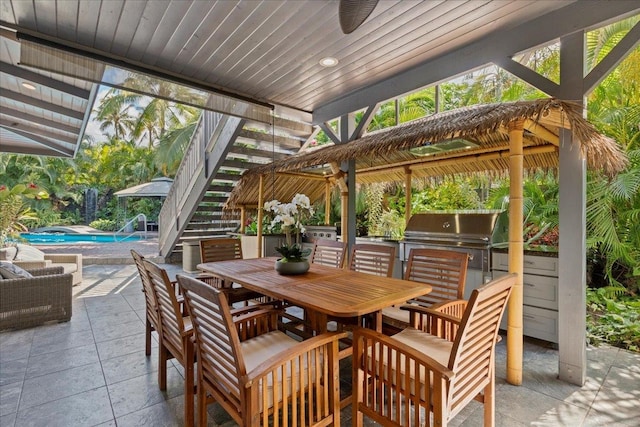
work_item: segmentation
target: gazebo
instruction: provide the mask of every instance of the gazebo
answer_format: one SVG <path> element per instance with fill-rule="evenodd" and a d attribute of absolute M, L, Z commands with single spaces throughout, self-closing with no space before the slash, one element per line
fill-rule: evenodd
<path fill-rule="evenodd" d="M 356 180 L 361 183 L 392 181 L 404 182 L 407 204 L 411 198 L 411 185 L 413 178 L 433 178 L 445 176 L 483 174 L 508 175 L 510 180 L 509 229 L 509 271 L 518 274 L 519 279 L 510 299 L 507 331 L 508 371 L 516 378 L 521 376 L 522 360 L 523 250 L 523 206 L 522 185 L 525 171 L 560 168 L 559 150 L 565 144 L 571 144 L 570 149 L 580 150 L 590 169 L 602 171 L 606 176 L 613 176 L 625 167 L 627 159 L 615 141 L 599 133 L 583 116 L 580 105 L 551 98 L 541 100 L 472 106 L 433 115 L 389 129 L 371 133 L 347 144 L 337 144 L 247 170 L 229 198 L 228 207 L 244 209 L 263 205 L 266 195 L 287 201 L 297 192 L 304 192 L 313 200 L 319 200 L 324 193 L 328 197 L 332 185 L 340 185 L 343 206 L 342 226 L 351 241 L 354 237 L 354 230 L 349 228 L 347 216 L 354 217 L 348 206 L 349 187 L 339 164 L 346 162 L 355 162 Z M 572 300 L 560 304 L 559 310 L 574 310 Z M 564 129 L 572 131 L 574 138 L 565 141 L 562 134 Z M 329 165 L 332 172 L 328 172 L 321 165 Z M 258 224 L 263 223 L 258 209 Z M 410 215 L 410 209 L 406 209 L 407 221 Z"/>
<path fill-rule="evenodd" d="M 151 181 L 121 190 L 114 193 L 118 198 L 118 202 L 123 198 L 125 205 L 125 213 L 126 211 L 126 203 L 128 198 L 158 198 L 163 201 L 166 198 L 173 183 L 173 179 L 166 177 L 159 177 L 157 178 L 153 178 Z M 157 228 L 157 223 L 147 223 L 147 225 L 156 226 Z"/>

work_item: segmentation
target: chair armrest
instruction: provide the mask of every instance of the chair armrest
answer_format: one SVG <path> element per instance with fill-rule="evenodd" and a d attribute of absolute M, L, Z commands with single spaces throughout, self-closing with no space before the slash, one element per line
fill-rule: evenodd
<path fill-rule="evenodd" d="M 292 372 L 285 367 L 300 363 L 315 365 L 316 363 L 314 355 L 318 349 L 325 348 L 324 364 L 333 362 L 338 365 L 338 357 L 339 341 L 348 337 L 347 332 L 328 332 L 316 336 L 306 340 L 302 341 L 293 347 L 276 354 L 266 360 L 251 371 L 247 373 L 247 380 L 245 387 L 249 388 L 255 384 L 257 384 L 257 380 L 271 375 L 280 376 L 280 372 Z M 313 366 L 307 369 L 316 369 Z M 339 375 L 336 371 L 335 375 Z"/>
<path fill-rule="evenodd" d="M 389 352 L 395 352 L 405 356 L 406 360 L 401 363 L 405 366 L 414 365 L 409 361 L 416 361 L 415 366 L 422 366 L 446 380 L 452 380 L 455 376 L 455 372 L 428 355 L 417 350 L 389 336 L 383 334 L 367 328 L 358 327 L 353 330 L 353 367 L 360 369 L 366 368 L 369 372 L 372 363 L 378 366 L 382 365 L 381 360 L 369 361 L 366 365 L 364 359 L 385 355 L 385 360 Z M 377 373 L 384 378 L 395 378 L 388 373 Z M 388 366 L 381 369 L 395 369 L 395 363 L 387 364 Z M 428 380 L 429 376 L 427 373 L 421 381 Z"/>
<path fill-rule="evenodd" d="M 446 312 L 452 312 L 456 313 L 463 304 L 466 308 L 466 301 L 462 300 L 451 301 L 430 307 L 426 307 L 417 305 L 406 305 L 401 307 L 401 309 L 410 311 L 410 325 L 417 329 L 450 341 L 454 341 L 458 329 L 462 318 Z"/>
<path fill-rule="evenodd" d="M 52 263 L 50 260 L 13 260 L 12 263 L 26 270 L 38 269 L 41 268 L 50 267 Z"/>

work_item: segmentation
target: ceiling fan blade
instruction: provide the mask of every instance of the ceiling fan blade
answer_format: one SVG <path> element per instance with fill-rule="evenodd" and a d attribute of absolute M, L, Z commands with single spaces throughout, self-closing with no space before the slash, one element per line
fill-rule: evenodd
<path fill-rule="evenodd" d="M 344 34 L 349 34 L 357 29 L 368 17 L 377 5 L 378 0 L 340 0 L 339 7 L 339 19 L 341 28 Z"/>

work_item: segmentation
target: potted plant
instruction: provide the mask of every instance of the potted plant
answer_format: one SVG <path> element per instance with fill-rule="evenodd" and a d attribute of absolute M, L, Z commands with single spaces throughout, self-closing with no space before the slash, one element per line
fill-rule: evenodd
<path fill-rule="evenodd" d="M 301 233 L 305 233 L 305 228 L 303 222 L 313 215 L 313 208 L 311 207 L 309 198 L 303 194 L 296 194 L 290 203 L 282 203 L 277 200 L 273 200 L 265 203 L 263 208 L 271 220 L 268 229 L 273 232 L 278 230 L 284 233 L 287 241 L 284 245 L 274 248 L 282 257 L 276 261 L 276 270 L 282 274 L 301 274 L 309 270 L 309 263 L 307 258 L 310 253 L 310 249 L 302 249 L 300 238 Z"/>

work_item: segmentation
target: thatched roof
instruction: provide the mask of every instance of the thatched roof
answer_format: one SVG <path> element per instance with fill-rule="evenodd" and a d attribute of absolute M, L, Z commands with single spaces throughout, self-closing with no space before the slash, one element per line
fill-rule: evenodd
<path fill-rule="evenodd" d="M 509 125 L 515 121 L 524 121 L 524 169 L 529 170 L 558 168 L 558 147 L 564 141 L 560 129 L 572 129 L 574 141 L 586 156 L 589 169 L 600 170 L 611 177 L 625 167 L 627 159 L 615 141 L 599 133 L 582 115 L 582 106 L 552 98 L 538 100 L 472 106 L 436 114 L 391 128 L 370 133 L 359 139 L 345 144 L 329 146 L 309 153 L 302 153 L 248 170 L 232 193 L 228 203 L 230 207 L 256 203 L 259 175 L 267 175 L 266 183 L 277 180 L 275 189 L 265 190 L 267 200 L 273 194 L 281 200 L 289 200 L 293 194 L 281 187 L 302 189 L 307 194 L 322 195 L 325 183 L 322 179 L 307 180 L 303 177 L 292 176 L 273 178 L 284 172 L 301 171 L 311 167 L 355 159 L 358 183 L 402 181 L 409 169 L 415 178 L 425 178 L 479 173 L 502 174 L 509 169 Z M 472 142 L 471 147 L 424 156 L 408 150 L 457 139 Z"/>

